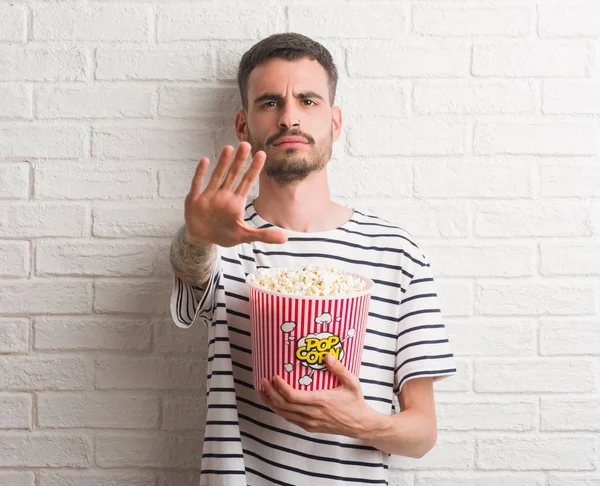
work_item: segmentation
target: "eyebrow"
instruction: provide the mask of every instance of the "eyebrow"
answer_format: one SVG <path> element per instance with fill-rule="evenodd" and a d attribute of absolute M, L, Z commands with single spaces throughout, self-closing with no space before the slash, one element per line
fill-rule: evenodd
<path fill-rule="evenodd" d="M 283 95 L 276 93 L 265 93 L 259 97 L 254 100 L 254 104 L 260 103 L 264 101 L 271 100 L 279 101 L 283 100 Z M 293 96 L 297 99 L 315 98 L 316 99 L 323 100 L 322 96 L 313 91 L 306 91 L 308 92 L 298 93 Z"/>

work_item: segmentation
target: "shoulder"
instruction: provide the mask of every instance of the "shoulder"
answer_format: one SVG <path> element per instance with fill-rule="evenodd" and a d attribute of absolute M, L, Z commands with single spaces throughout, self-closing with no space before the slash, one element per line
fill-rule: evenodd
<path fill-rule="evenodd" d="M 373 247 L 391 255 L 392 253 L 401 260 L 403 268 L 408 269 L 412 273 L 420 267 L 429 266 L 429 262 L 422 249 L 411 233 L 397 224 L 393 223 L 370 212 L 355 208 L 355 212 L 351 221 L 353 225 L 346 225 L 349 230 L 349 237 L 360 238 L 363 243 L 368 242 L 369 247 Z"/>
<path fill-rule="evenodd" d="M 351 222 L 354 223 L 354 228 L 361 232 L 364 236 L 369 236 L 375 239 L 380 238 L 394 238 L 402 242 L 406 245 L 420 251 L 415 238 L 406 230 L 400 226 L 376 215 L 370 212 L 359 209 L 355 209 Z"/>

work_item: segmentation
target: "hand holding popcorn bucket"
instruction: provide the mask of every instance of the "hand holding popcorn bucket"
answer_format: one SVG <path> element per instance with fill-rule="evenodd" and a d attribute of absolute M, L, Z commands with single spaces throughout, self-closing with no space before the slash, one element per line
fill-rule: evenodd
<path fill-rule="evenodd" d="M 252 343 L 253 378 L 255 390 L 261 390 L 261 378 L 271 379 L 276 373 L 293 388 L 311 391 L 335 388 L 342 383 L 326 368 L 325 359 L 326 353 L 332 353 L 355 377 L 359 374 L 373 281 L 360 275 L 340 272 L 332 269 L 306 268 L 262 269 L 246 278 L 250 293 L 250 319 Z"/>

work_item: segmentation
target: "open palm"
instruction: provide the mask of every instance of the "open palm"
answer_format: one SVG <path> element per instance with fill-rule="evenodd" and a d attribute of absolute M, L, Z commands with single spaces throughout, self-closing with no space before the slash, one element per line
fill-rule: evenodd
<path fill-rule="evenodd" d="M 230 247 L 244 242 L 259 241 L 267 243 L 286 243 L 287 237 L 283 231 L 275 229 L 259 229 L 253 228 L 245 223 L 244 216 L 247 196 L 258 177 L 266 159 L 266 155 L 262 150 L 256 153 L 247 171 L 242 175 L 245 164 L 251 150 L 250 143 L 242 142 L 234 156 L 234 148 L 228 145 L 224 148 L 204 191 L 201 190 L 209 165 L 209 159 L 205 157 L 200 160 L 193 178 L 190 190 L 185 200 L 185 223 L 188 241 L 193 244 L 195 240 L 210 242 L 223 247 Z M 242 176 L 238 186 L 234 188 L 239 176 Z"/>

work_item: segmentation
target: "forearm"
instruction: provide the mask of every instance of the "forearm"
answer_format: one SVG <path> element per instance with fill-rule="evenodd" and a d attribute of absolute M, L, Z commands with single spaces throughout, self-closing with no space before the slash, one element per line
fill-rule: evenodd
<path fill-rule="evenodd" d="M 176 234 L 172 242 L 170 252 L 170 259 L 173 270 L 175 274 L 186 282 L 192 285 L 203 286 L 207 284 L 215 264 L 217 256 L 216 246 L 213 243 L 196 241 L 190 243 L 187 236 L 185 226 L 182 226 Z"/>
<path fill-rule="evenodd" d="M 373 416 L 368 420 L 369 426 L 361 438 L 369 445 L 387 453 L 416 458 L 420 458 L 433 448 L 437 439 L 437 423 L 431 420 L 429 416 L 416 408 L 402 411 L 390 416 L 373 411 Z"/>

